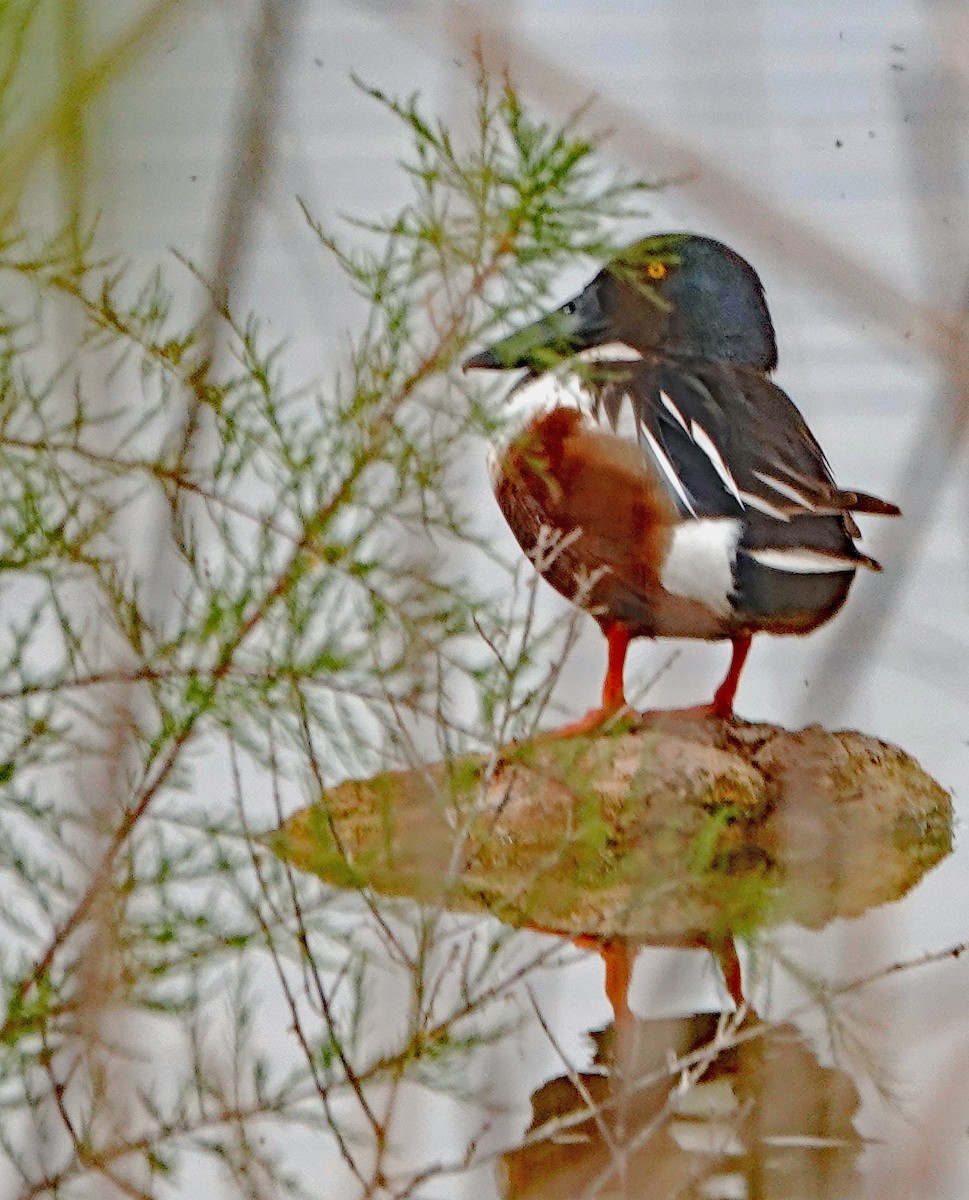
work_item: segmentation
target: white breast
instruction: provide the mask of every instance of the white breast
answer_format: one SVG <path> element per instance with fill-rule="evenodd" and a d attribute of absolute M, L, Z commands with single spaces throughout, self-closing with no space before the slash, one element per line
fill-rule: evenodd
<path fill-rule="evenodd" d="M 498 485 L 502 456 L 507 448 L 535 418 L 563 407 L 578 410 L 590 419 L 595 403 L 583 380 L 573 371 L 563 369 L 558 371 L 549 371 L 535 377 L 526 377 L 509 391 L 503 404 L 502 415 L 507 420 L 488 451 L 488 469 L 493 487 Z"/>
<path fill-rule="evenodd" d="M 504 403 L 503 412 L 508 417 L 510 426 L 516 433 L 537 416 L 563 407 L 577 409 L 585 413 L 592 412 L 593 400 L 584 381 L 573 371 L 563 369 L 555 371 L 547 371 L 535 377 L 527 377 L 511 389 Z"/>
<path fill-rule="evenodd" d="M 718 614 L 727 615 L 732 611 L 729 598 L 734 589 L 733 570 L 738 542 L 741 535 L 741 521 L 731 518 L 686 520 L 674 528 L 670 551 L 661 571 L 661 583 L 668 592 L 701 602 Z"/>

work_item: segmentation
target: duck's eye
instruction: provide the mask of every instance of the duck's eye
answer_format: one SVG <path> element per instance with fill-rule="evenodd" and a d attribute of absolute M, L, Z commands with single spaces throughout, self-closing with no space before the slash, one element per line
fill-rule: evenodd
<path fill-rule="evenodd" d="M 571 316 L 576 312 L 577 306 L 575 301 L 570 301 L 563 305 L 561 310 L 564 315 Z"/>
<path fill-rule="evenodd" d="M 667 275 L 668 271 L 666 264 L 657 260 L 648 262 L 646 272 L 649 277 L 654 280 L 658 280 L 662 279 Z"/>

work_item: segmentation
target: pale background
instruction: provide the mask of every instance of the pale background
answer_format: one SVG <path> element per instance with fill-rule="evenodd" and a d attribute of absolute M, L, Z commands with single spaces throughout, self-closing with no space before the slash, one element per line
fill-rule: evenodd
<path fill-rule="evenodd" d="M 559 119 L 594 93 L 590 127 L 613 130 L 604 157 L 648 177 L 680 180 L 653 198 L 642 232 L 689 229 L 721 238 L 753 261 L 764 280 L 780 342 L 779 382 L 799 404 L 829 456 L 837 480 L 898 501 L 904 523 L 867 523 L 865 548 L 885 564 L 883 575 L 859 577 L 845 614 L 810 640 L 756 641 L 738 696 L 739 713 L 784 723 L 855 727 L 900 744 L 952 791 L 964 822 L 969 774 L 969 496 L 964 449 L 968 394 L 962 324 L 969 281 L 966 172 L 969 165 L 969 9 L 962 0 L 917 3 L 900 0 L 572 0 L 468 4 L 307 2 L 276 5 L 288 23 L 275 68 L 271 174 L 247 232 L 236 303 L 262 314 L 272 335 L 287 339 L 291 378 L 325 378 L 356 313 L 347 289 L 306 230 L 296 195 L 322 215 L 380 216 L 405 199 L 402 129 L 351 84 L 350 72 L 393 94 L 420 92 L 427 107 L 461 124 L 472 90 L 471 46 L 479 30 L 490 62 L 506 61 L 527 103 Z M 233 2 L 185 4 L 100 108 L 92 142 L 91 203 L 102 212 L 101 239 L 137 264 L 154 265 L 174 247 L 211 267 L 233 161 L 232 139 L 250 70 L 250 35 L 259 5 Z M 868 1152 L 871 1196 L 957 1200 L 969 1193 L 969 970 L 962 959 L 903 976 L 868 993 L 857 1009 L 879 1057 L 899 1086 L 900 1112 L 871 1099 L 861 1118 L 863 1132 L 882 1141 Z M 904 903 L 818 934 L 791 932 L 786 946 L 811 965 L 844 977 L 969 936 L 969 861 L 959 827 L 957 852 Z M 576 959 L 575 966 L 547 974 L 541 994 L 566 1046 L 581 1055 L 581 1031 L 607 1017 L 598 963 Z M 644 1013 L 686 1007 L 692 991 L 715 1003 L 716 985 L 698 956 L 652 955 L 640 961 L 632 1002 Z M 653 704 L 692 703 L 707 696 L 726 666 L 724 648 L 689 645 L 649 698 Z M 583 712 L 597 692 L 604 659 L 602 640 L 590 621 L 558 692 L 568 711 Z M 537 1036 L 500 1059 L 521 1129 L 527 1121 L 526 1096 L 557 1064 Z M 413 1137 L 433 1147 L 458 1142 L 461 1117 L 444 1106 L 415 1113 Z M 92 43 L 121 29 L 140 10 L 132 0 L 92 0 L 86 18 Z M 665 656 L 666 648 L 639 644 L 627 679 L 644 678 Z M 440 1195 L 491 1196 L 493 1185 L 480 1175 Z M 467 470 L 489 512 L 483 446 Z M 589 271 L 582 265 L 560 284 L 564 300 Z M 512 545 L 495 513 L 494 536 Z M 344 1194 L 336 1172 L 331 1195 Z"/>

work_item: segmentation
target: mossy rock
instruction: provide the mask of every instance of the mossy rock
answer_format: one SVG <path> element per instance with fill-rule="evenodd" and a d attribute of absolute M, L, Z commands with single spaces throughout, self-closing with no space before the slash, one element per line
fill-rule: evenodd
<path fill-rule="evenodd" d="M 853 731 L 828 732 L 816 726 L 793 732 L 775 726 L 658 714 L 616 734 L 514 745 L 490 771 L 486 760 L 472 756 L 339 785 L 312 807 L 294 815 L 269 838 L 276 853 L 338 887 L 361 888 L 466 912 L 489 913 L 512 925 L 601 938 L 624 936 L 645 940 L 718 939 L 784 919 L 815 927 L 901 897 L 952 849 L 951 797 L 901 749 Z"/>

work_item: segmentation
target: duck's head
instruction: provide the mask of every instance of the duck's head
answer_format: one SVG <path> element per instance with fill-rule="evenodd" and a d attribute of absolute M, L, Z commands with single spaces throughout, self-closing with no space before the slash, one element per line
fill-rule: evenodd
<path fill-rule="evenodd" d="M 652 236 L 625 248 L 609 261 L 584 290 L 566 304 L 466 360 L 464 368 L 511 369 L 525 366 L 538 373 L 558 365 L 565 358 L 577 356 L 589 361 L 630 358 L 652 354 L 742 364 L 770 372 L 777 364 L 774 333 L 760 280 L 748 262 L 722 243 L 695 234 L 676 233 Z"/>

